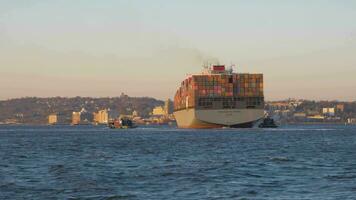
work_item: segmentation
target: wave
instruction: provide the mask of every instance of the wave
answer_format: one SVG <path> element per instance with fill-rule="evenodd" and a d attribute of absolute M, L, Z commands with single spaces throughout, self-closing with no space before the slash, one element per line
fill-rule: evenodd
<path fill-rule="evenodd" d="M 284 162 L 292 162 L 296 160 L 292 159 L 291 159 L 287 157 L 279 156 L 281 157 L 269 157 L 269 160 L 273 161 Z"/>

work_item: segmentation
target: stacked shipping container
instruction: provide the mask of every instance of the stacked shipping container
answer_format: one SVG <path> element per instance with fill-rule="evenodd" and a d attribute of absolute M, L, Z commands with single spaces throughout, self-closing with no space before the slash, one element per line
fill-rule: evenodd
<path fill-rule="evenodd" d="M 183 81 L 175 96 L 174 101 L 174 106 L 175 110 L 179 110 L 189 108 L 194 108 L 200 98 L 210 98 L 214 99 L 215 97 L 235 99 L 233 100 L 237 102 L 238 97 L 256 97 L 263 98 L 263 74 L 239 74 L 233 73 L 231 74 L 220 74 L 198 75 L 194 75 L 189 77 Z"/>

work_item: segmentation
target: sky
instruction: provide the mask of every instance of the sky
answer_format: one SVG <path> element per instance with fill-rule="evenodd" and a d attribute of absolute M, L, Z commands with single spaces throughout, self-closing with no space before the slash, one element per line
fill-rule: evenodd
<path fill-rule="evenodd" d="M 296 1 L 280 0 L 261 1 L 253 0 L 169 0 L 89 0 L 64 0 L 60 1 L 44 0 L 0 0 L 0 99 L 5 99 L 29 96 L 47 97 L 56 96 L 82 96 L 99 97 L 118 96 L 123 92 L 131 96 L 148 96 L 160 99 L 172 98 L 181 81 L 189 74 L 201 72 L 203 63 L 209 60 L 217 60 L 222 64 L 230 65 L 235 63 L 237 72 L 248 73 L 264 73 L 264 88 L 266 100 L 279 100 L 289 98 L 321 100 L 335 100 L 356 101 L 356 0 L 300 0 Z"/>

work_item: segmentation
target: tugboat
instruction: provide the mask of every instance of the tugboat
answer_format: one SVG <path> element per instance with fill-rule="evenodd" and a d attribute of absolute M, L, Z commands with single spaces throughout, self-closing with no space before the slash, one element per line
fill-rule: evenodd
<path fill-rule="evenodd" d="M 108 124 L 109 128 L 114 129 L 127 129 L 136 128 L 137 126 L 133 123 L 131 119 L 127 118 L 120 118 L 109 122 Z"/>
<path fill-rule="evenodd" d="M 267 116 L 268 117 L 264 118 L 262 123 L 260 125 L 259 123 L 259 128 L 276 128 L 278 127 L 275 123 L 274 119 L 271 118 Z"/>

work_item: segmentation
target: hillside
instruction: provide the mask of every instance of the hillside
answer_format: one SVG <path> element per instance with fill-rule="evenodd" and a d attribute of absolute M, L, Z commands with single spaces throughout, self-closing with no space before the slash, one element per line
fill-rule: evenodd
<path fill-rule="evenodd" d="M 119 97 L 95 98 L 87 97 L 78 97 L 70 98 L 62 97 L 44 98 L 30 97 L 0 101 L 0 122 L 15 122 L 29 124 L 43 124 L 47 123 L 47 116 L 52 113 L 57 113 L 59 118 L 59 123 L 70 123 L 72 111 L 82 111 L 82 120 L 87 119 L 91 121 L 93 112 L 104 109 L 110 109 L 114 115 L 123 114 L 131 114 L 135 109 L 143 117 L 147 117 L 155 106 L 163 105 L 164 102 L 153 98 L 145 97 L 130 97 L 126 95 L 122 95 Z"/>

